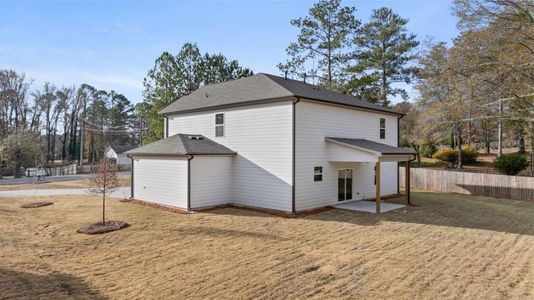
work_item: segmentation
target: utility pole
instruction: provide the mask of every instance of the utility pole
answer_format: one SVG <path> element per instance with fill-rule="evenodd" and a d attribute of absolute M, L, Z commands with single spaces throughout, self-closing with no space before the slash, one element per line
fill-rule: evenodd
<path fill-rule="evenodd" d="M 499 111 L 498 130 L 498 152 L 497 156 L 500 157 L 502 154 L 502 140 L 503 136 L 502 129 L 502 119 L 503 107 L 503 103 L 502 99 L 500 99 L 499 104 Z"/>
<path fill-rule="evenodd" d="M 80 151 L 79 160 L 80 168 L 82 168 L 83 164 L 83 157 L 84 139 L 84 120 L 82 117 L 81 121 L 80 138 Z"/>

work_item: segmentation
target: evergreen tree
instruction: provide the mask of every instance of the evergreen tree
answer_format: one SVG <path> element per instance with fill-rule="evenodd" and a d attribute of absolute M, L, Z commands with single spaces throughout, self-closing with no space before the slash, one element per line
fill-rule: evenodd
<path fill-rule="evenodd" d="M 352 39 L 352 35 L 360 23 L 354 15 L 356 9 L 353 7 L 342 7 L 339 0 L 321 0 L 314 5 L 309 11 L 309 15 L 305 17 L 291 20 L 291 24 L 300 29 L 297 42 L 291 43 L 286 50 L 289 57 L 286 63 L 280 64 L 277 67 L 283 72 L 287 72 L 294 76 L 301 77 L 305 74 L 313 76 L 317 74 L 321 81 L 322 85 L 330 89 L 335 89 L 343 82 L 344 69 L 350 57 L 347 47 Z"/>
<path fill-rule="evenodd" d="M 186 42 L 178 54 L 174 56 L 168 52 L 164 52 L 160 57 L 156 59 L 155 66 L 148 73 L 144 81 L 144 100 L 142 104 L 137 107 L 137 112 L 142 115 L 138 116 L 142 119 L 147 120 L 148 126 L 147 131 L 143 130 L 142 140 L 143 144 L 149 143 L 163 138 L 163 118 L 158 113 L 165 107 L 176 100 L 194 91 L 203 85 L 231 80 L 252 75 L 252 70 L 240 66 L 236 60 L 228 61 L 222 54 L 212 55 L 207 53 L 202 55 L 198 47 L 194 44 Z"/>
<path fill-rule="evenodd" d="M 390 102 L 387 95 L 401 95 L 406 101 L 407 97 L 406 91 L 401 88 L 393 88 L 392 84 L 398 82 L 410 83 L 413 78 L 415 69 L 406 65 L 415 58 L 414 50 L 419 44 L 415 34 L 409 34 L 406 27 L 408 20 L 401 17 L 389 8 L 383 7 L 373 11 L 370 21 L 358 31 L 354 41 L 356 48 L 356 64 L 347 69 L 353 74 L 353 78 L 347 86 L 347 90 L 360 94 L 364 94 L 375 97 L 370 99 L 373 102 L 378 102 L 384 106 L 388 106 Z"/>

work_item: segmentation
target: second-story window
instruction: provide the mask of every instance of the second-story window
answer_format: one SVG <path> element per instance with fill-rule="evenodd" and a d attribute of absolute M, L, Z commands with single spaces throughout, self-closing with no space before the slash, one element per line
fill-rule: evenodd
<path fill-rule="evenodd" d="M 318 166 L 314 167 L 314 180 L 315 182 L 324 180 L 323 179 L 323 167 L 321 166 Z"/>
<path fill-rule="evenodd" d="M 386 135 L 386 122 L 385 118 L 380 118 L 380 139 L 385 139 Z"/>
<path fill-rule="evenodd" d="M 219 113 L 215 115 L 215 136 L 218 137 L 223 137 L 224 135 L 224 115 L 223 113 Z"/>

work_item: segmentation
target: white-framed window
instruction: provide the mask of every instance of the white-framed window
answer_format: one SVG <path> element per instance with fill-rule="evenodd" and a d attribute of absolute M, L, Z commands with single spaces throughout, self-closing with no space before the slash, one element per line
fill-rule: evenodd
<path fill-rule="evenodd" d="M 385 139 L 386 135 L 386 119 L 384 118 L 380 118 L 380 139 Z"/>
<path fill-rule="evenodd" d="M 323 167 L 321 166 L 315 166 L 314 169 L 314 182 L 322 181 L 323 177 Z"/>
<path fill-rule="evenodd" d="M 224 113 L 219 113 L 215 114 L 215 136 L 218 137 L 224 137 L 225 133 L 224 124 L 225 120 L 224 119 Z"/>

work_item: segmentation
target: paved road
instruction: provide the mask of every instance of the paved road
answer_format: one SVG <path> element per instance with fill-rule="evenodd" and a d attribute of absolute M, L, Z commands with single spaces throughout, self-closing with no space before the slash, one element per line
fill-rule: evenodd
<path fill-rule="evenodd" d="M 70 175 L 52 176 L 47 176 L 45 182 L 54 182 L 74 180 L 85 179 L 89 177 L 89 174 L 78 174 L 74 175 Z M 23 177 L 21 178 L 7 178 L 0 180 L 0 185 L 7 185 L 26 184 L 34 182 L 32 177 Z M 129 172 L 118 172 L 117 175 L 128 175 L 131 173 Z"/>
<path fill-rule="evenodd" d="M 0 197 L 15 197 L 34 196 L 36 192 L 38 196 L 63 195 L 84 195 L 91 194 L 85 189 L 39 189 L 35 190 L 20 190 L 0 191 Z M 130 187 L 120 187 L 109 196 L 111 197 L 120 198 L 122 199 L 130 197 Z"/>

